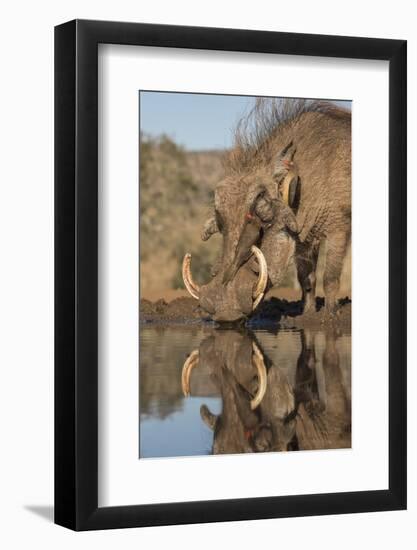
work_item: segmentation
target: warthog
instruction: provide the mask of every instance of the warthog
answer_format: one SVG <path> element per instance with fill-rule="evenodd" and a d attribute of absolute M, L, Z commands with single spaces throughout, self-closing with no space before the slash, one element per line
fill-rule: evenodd
<path fill-rule="evenodd" d="M 337 337 L 335 332 L 328 332 L 325 337 L 324 351 L 320 360 L 316 357 L 316 338 L 323 340 L 323 334 L 300 331 L 301 347 L 295 370 L 294 382 L 290 384 L 286 374 L 267 357 L 251 332 L 238 332 L 229 330 L 215 332 L 201 343 L 199 349 L 193 351 L 185 362 L 182 373 L 182 386 L 185 397 L 191 394 L 190 383 L 192 370 L 199 367 L 210 371 L 212 380 L 222 396 L 222 412 L 218 415 L 213 414 L 205 404 L 201 406 L 200 413 L 202 420 L 214 432 L 212 454 L 261 452 L 339 448 L 348 448 L 351 444 L 351 427 L 350 392 L 346 390 L 339 362 L 339 356 L 336 345 Z"/>
<path fill-rule="evenodd" d="M 233 322 L 249 316 L 259 303 L 270 286 L 280 284 L 291 260 L 295 260 L 305 311 L 315 306 L 316 269 L 320 244 L 325 238 L 327 242 L 324 276 L 325 303 L 329 314 L 334 315 L 343 263 L 351 232 L 351 113 L 326 102 L 298 100 L 258 100 L 254 110 L 238 125 L 235 148 L 225 157 L 225 176 L 215 189 L 214 212 L 204 225 L 202 239 L 207 240 L 213 233 L 220 232 L 223 237 L 222 253 L 212 271 L 212 280 L 201 287 L 192 280 L 190 265 L 191 256 L 187 253 L 183 262 L 183 280 L 191 295 L 200 301 L 200 306 L 218 321 Z"/>

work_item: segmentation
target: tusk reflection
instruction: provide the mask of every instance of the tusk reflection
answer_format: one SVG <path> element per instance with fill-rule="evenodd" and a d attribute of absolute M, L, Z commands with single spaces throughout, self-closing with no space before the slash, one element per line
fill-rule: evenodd
<path fill-rule="evenodd" d="M 259 406 L 263 399 L 266 392 L 267 386 L 267 373 L 263 355 L 254 340 L 253 345 L 253 354 L 252 361 L 258 371 L 258 375 L 259 383 L 257 392 L 255 396 L 251 401 L 251 409 L 254 410 Z"/>
<path fill-rule="evenodd" d="M 182 390 L 185 397 L 190 396 L 190 378 L 192 369 L 198 364 L 199 356 L 199 350 L 194 350 L 189 356 L 184 363 L 182 371 L 181 382 Z"/>

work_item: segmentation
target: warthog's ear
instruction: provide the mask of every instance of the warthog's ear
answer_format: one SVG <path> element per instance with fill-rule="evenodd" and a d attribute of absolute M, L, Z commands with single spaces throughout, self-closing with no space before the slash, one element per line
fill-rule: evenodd
<path fill-rule="evenodd" d="M 294 177 L 290 183 L 289 190 L 289 205 L 293 208 L 295 204 L 300 187 L 300 180 L 298 175 Z"/>
<path fill-rule="evenodd" d="M 297 149 L 293 145 L 292 141 L 288 144 L 278 153 L 274 167 L 273 177 L 278 184 L 282 182 L 285 177 L 291 170 L 294 165 L 293 158 Z"/>
<path fill-rule="evenodd" d="M 206 221 L 203 227 L 203 229 L 201 235 L 202 240 L 204 241 L 208 240 L 211 236 L 219 231 L 218 225 L 215 216 L 213 216 Z"/>
<path fill-rule="evenodd" d="M 284 159 L 292 155 L 292 157 L 294 153 L 290 152 L 293 147 L 293 142 L 292 140 L 280 151 L 279 155 L 279 159 Z"/>
<path fill-rule="evenodd" d="M 200 408 L 200 415 L 205 424 L 212 430 L 214 430 L 217 422 L 218 417 L 215 414 L 211 413 L 207 406 L 203 404 Z"/>
<path fill-rule="evenodd" d="M 284 203 L 291 208 L 295 208 L 296 204 L 299 200 L 300 182 L 298 173 L 298 169 L 294 160 L 293 160 L 296 150 L 291 141 L 278 155 L 277 160 L 275 164 L 273 177 L 278 187 L 278 191 Z"/>

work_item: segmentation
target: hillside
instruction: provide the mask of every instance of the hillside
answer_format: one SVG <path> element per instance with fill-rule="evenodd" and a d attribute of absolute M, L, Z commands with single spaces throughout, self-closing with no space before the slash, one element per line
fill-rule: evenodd
<path fill-rule="evenodd" d="M 201 229 L 206 218 L 209 214 L 213 196 L 213 190 L 221 175 L 221 152 L 186 152 L 167 137 L 163 136 L 157 139 L 142 136 L 140 152 L 140 214 L 141 296 L 146 297 L 165 290 L 182 288 L 181 269 L 181 261 L 186 252 L 193 253 L 193 272 L 197 281 L 202 282 L 208 278 L 210 267 L 219 249 L 218 237 L 214 236 L 211 240 L 205 243 L 200 238 Z"/>

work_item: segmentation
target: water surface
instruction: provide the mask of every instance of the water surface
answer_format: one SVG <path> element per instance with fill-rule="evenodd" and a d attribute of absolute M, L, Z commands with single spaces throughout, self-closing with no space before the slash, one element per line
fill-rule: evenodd
<path fill-rule="evenodd" d="M 166 326 L 142 326 L 140 333 L 140 365 L 139 458 L 207 455 L 217 453 L 262 452 L 351 447 L 351 335 L 340 331 L 282 330 L 271 332 L 263 330 L 218 330 L 206 327 Z M 251 408 L 259 396 L 261 400 L 257 407 Z"/>

